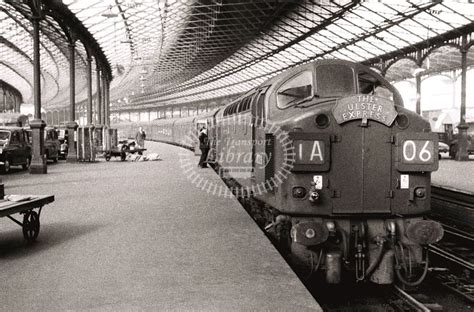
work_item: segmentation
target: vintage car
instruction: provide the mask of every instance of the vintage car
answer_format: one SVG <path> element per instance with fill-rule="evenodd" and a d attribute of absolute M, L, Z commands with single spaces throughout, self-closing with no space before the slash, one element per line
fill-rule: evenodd
<path fill-rule="evenodd" d="M 66 129 L 59 128 L 58 131 L 58 138 L 60 143 L 59 158 L 61 159 L 65 159 L 67 158 L 68 150 L 68 134 Z"/>
<path fill-rule="evenodd" d="M 44 150 L 46 159 L 52 160 L 56 163 L 57 162 L 59 157 L 60 149 L 61 144 L 58 137 L 58 132 L 56 128 L 51 127 L 47 127 L 46 126 L 45 131 Z"/>
<path fill-rule="evenodd" d="M 442 158 L 442 154 L 440 153 L 448 153 L 449 151 L 449 147 L 446 143 L 442 142 L 439 142 L 439 148 L 438 152 L 439 158 L 440 159 Z"/>
<path fill-rule="evenodd" d="M 58 137 L 58 132 L 56 128 L 50 127 L 46 127 L 44 130 L 44 152 L 46 160 L 52 160 L 56 163 L 59 158 L 60 148 L 61 144 Z M 31 147 L 33 143 L 33 139 L 31 129 L 26 129 L 28 140 L 30 147 Z"/>
<path fill-rule="evenodd" d="M 22 166 L 22 168 L 26 170 L 30 165 L 32 156 L 31 147 L 28 142 L 27 132 L 22 127 L 0 127 L 0 170 L 4 173 L 8 173 L 12 166 Z"/>

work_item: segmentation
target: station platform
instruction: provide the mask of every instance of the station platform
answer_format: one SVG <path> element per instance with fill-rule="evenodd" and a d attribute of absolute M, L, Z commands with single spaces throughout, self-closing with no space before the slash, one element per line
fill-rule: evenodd
<path fill-rule="evenodd" d="M 0 294 L 0 311 L 54 311 L 79 310 L 104 311 L 322 311 L 318 304 L 235 198 L 219 196 L 199 189 L 188 179 L 177 157 L 178 153 L 186 153 L 197 164 L 198 159 L 189 151 L 173 146 L 158 143 L 146 142 L 147 153 L 158 152 L 162 161 L 122 162 L 117 158 L 107 162 L 103 159 L 94 163 L 67 164 L 63 162 L 48 165 L 48 175 L 33 175 L 19 170 L 2 176 L 6 194 L 55 194 L 55 201 L 44 207 L 41 216 L 41 229 L 36 243 L 29 245 L 23 239 L 21 228 L 5 218 L 0 219 L 0 253 L 2 290 Z M 223 183 L 211 169 L 198 169 L 200 176 L 219 185 Z"/>
<path fill-rule="evenodd" d="M 432 173 L 431 180 L 432 178 L 432 184 L 437 186 L 446 187 L 453 189 L 462 191 L 474 194 L 474 160 L 471 155 L 471 159 L 468 161 L 457 161 L 445 158 L 442 158 L 439 162 L 439 169 Z"/>

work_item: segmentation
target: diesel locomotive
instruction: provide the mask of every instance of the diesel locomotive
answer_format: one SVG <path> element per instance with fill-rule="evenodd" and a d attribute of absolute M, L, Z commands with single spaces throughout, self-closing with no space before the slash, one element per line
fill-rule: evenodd
<path fill-rule="evenodd" d="M 397 280 L 408 285 L 420 284 L 428 269 L 428 255 L 425 247 L 441 239 L 444 233 L 440 224 L 425 218 L 430 208 L 430 174 L 438 168 L 438 136 L 430 131 L 430 124 L 420 116 L 404 108 L 400 94 L 391 84 L 378 73 L 363 65 L 341 60 L 320 60 L 293 68 L 270 79 L 224 107 L 200 116 L 140 123 L 145 129 L 148 138 L 195 148 L 195 143 L 187 139 L 206 123 L 212 145 L 210 157 L 220 172 L 237 181 L 243 191 L 238 195 L 251 196 L 257 204 L 252 209 L 254 215 L 299 270 L 324 278 L 327 283 L 337 284 L 346 276 L 361 281 L 367 280 L 380 284 L 391 284 Z M 120 132 L 135 131 L 138 125 L 116 124 Z"/>

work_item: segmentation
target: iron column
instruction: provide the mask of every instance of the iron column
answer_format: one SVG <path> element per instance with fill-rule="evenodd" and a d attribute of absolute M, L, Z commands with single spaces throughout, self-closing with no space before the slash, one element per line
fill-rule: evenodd
<path fill-rule="evenodd" d="M 97 65 L 96 70 L 96 81 L 97 85 L 96 90 L 96 100 L 97 100 L 96 104 L 96 108 L 97 124 L 102 124 L 102 108 L 101 79 L 101 71 L 97 59 L 96 60 Z"/>
<path fill-rule="evenodd" d="M 41 118 L 41 87 L 40 80 L 41 82 L 40 49 L 40 16 L 41 12 L 37 12 L 38 16 L 34 16 L 32 19 L 33 29 L 33 56 L 34 78 L 34 120 L 30 121 L 30 127 L 32 130 L 32 137 L 33 143 L 31 164 L 28 171 L 32 174 L 47 174 L 47 168 L 46 159 L 44 156 L 44 130 L 46 123 Z"/>
<path fill-rule="evenodd" d="M 459 129 L 458 134 L 458 147 L 456 152 L 455 159 L 459 161 L 465 161 L 469 160 L 469 156 L 467 148 L 468 146 L 468 138 L 467 131 L 469 127 L 466 123 L 466 87 L 467 59 L 467 36 L 463 35 L 462 39 L 461 60 L 461 97 L 460 118 L 460 122 L 457 128 Z"/>
<path fill-rule="evenodd" d="M 93 121 L 92 116 L 92 111 L 93 107 L 92 102 L 92 71 L 91 64 L 92 60 L 90 56 L 88 56 L 87 59 L 86 65 L 87 87 L 87 95 L 88 99 L 87 104 L 87 125 L 91 125 Z"/>

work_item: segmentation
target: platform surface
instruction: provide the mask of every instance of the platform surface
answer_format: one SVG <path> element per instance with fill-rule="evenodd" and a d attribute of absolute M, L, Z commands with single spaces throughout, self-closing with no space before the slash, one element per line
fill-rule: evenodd
<path fill-rule="evenodd" d="M 434 185 L 447 187 L 467 192 L 474 193 L 474 159 L 470 159 L 469 161 L 457 161 L 449 159 L 444 158 L 439 161 L 439 169 L 435 172 L 432 173 L 432 182 Z"/>
<path fill-rule="evenodd" d="M 277 252 L 236 200 L 214 195 L 199 189 L 187 178 L 176 156 L 178 152 L 187 153 L 197 163 L 198 159 L 191 152 L 169 145 L 146 142 L 147 152 L 158 152 L 164 160 L 149 162 L 122 162 L 118 159 L 80 164 L 48 164 L 48 175 L 33 175 L 19 171 L 2 176 L 6 194 L 55 194 L 55 201 L 44 208 L 41 215 L 41 229 L 37 243 L 28 246 L 23 239 L 21 228 L 5 218 L 0 219 L 0 253 L 2 290 L 0 294 L 0 310 L 5 311 L 229 311 L 319 311 L 320 307 Z M 222 183 L 211 169 L 199 169 L 200 176 L 217 184 Z"/>

